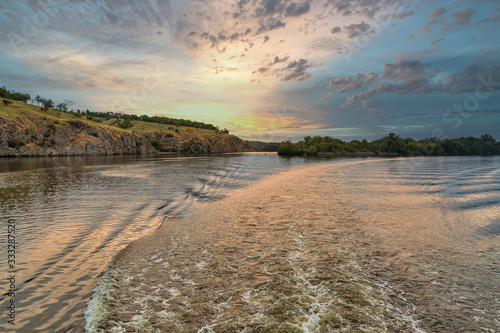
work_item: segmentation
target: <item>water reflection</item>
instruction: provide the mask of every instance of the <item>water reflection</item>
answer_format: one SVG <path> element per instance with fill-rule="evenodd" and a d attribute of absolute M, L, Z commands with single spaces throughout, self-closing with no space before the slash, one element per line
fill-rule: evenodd
<path fill-rule="evenodd" d="M 19 332 L 78 330 L 83 320 L 83 310 L 102 271 L 112 257 L 124 246 L 157 228 L 167 217 L 180 215 L 197 206 L 221 198 L 232 189 L 244 186 L 251 181 L 285 168 L 306 163 L 304 159 L 287 160 L 278 158 L 275 154 L 230 154 L 215 156 L 119 156 L 0 159 L 0 207 L 3 217 L 15 218 L 18 230 L 18 321 L 15 328 Z M 1 248 L 6 249 L 6 229 L 2 229 Z M 0 270 L 6 272 L 6 263 L 3 259 L 0 263 Z M 1 320 L 0 330 L 8 329 L 6 321 Z M 4 307 L 8 299 L 4 293 L 0 305 Z"/>
<path fill-rule="evenodd" d="M 374 238 L 368 250 L 371 256 L 368 264 L 377 274 L 404 291 L 407 298 L 416 305 L 419 318 L 428 332 L 478 332 L 482 331 L 495 332 L 498 328 L 500 266 L 498 262 L 500 240 L 499 236 L 500 206 L 500 158 L 496 157 L 487 158 L 473 157 L 469 158 L 427 158 L 380 160 L 340 167 L 332 172 L 331 176 L 336 178 L 344 191 L 342 196 L 364 221 L 363 229 Z"/>

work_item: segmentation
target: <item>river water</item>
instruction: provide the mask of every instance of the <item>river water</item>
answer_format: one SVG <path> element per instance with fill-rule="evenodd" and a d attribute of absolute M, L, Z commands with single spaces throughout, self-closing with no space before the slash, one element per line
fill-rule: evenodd
<path fill-rule="evenodd" d="M 2 222 L 0 245 L 4 257 L 0 261 L 2 297 L 0 307 L 5 310 L 9 303 L 7 273 L 7 218 L 15 219 L 17 231 L 16 267 L 17 309 L 15 326 L 8 324 L 7 310 L 1 312 L 0 331 L 33 332 L 80 331 L 83 323 L 83 311 L 102 272 L 113 256 L 126 245 L 158 228 L 167 217 L 179 216 L 198 205 L 217 200 L 233 189 L 244 186 L 251 181 L 293 166 L 313 162 L 313 160 L 278 158 L 276 154 L 227 154 L 209 157 L 171 156 L 161 155 L 153 157 L 127 156 L 9 159 L 0 159 L 0 203 Z"/>
<path fill-rule="evenodd" d="M 153 232 L 164 222 L 172 224 L 201 207 L 210 207 L 238 189 L 247 187 L 263 177 L 285 171 L 295 172 L 313 164 L 321 164 L 321 168 L 301 176 L 308 185 L 309 206 L 303 208 L 300 203 L 306 201 L 301 189 L 287 188 L 285 193 L 274 193 L 272 198 L 283 197 L 282 207 L 302 221 L 291 229 L 263 226 L 262 233 L 276 233 L 275 243 L 282 244 L 278 257 L 287 253 L 284 261 L 291 265 L 273 265 L 265 259 L 247 271 L 253 275 L 259 267 L 282 272 L 300 272 L 299 276 L 285 281 L 313 281 L 315 274 L 324 274 L 318 286 L 309 283 L 288 291 L 307 290 L 309 294 L 318 293 L 315 307 L 321 298 L 330 306 L 340 299 L 343 308 L 334 307 L 346 332 L 353 329 L 353 308 L 344 304 L 353 299 L 344 295 L 361 286 L 355 302 L 366 306 L 356 313 L 358 331 L 387 331 L 464 332 L 494 332 L 499 330 L 500 266 L 498 259 L 500 239 L 500 158 L 494 157 L 383 159 L 327 159 L 281 158 L 273 154 L 232 154 L 207 157 L 170 156 L 31 159 L 8 159 L 0 161 L 0 205 L 4 219 L 16 219 L 17 235 L 16 261 L 17 307 L 16 332 L 42 332 L 81 331 L 83 324 L 83 312 L 104 270 L 114 255 L 131 242 Z M 252 312 L 254 316 L 246 323 L 244 311 L 228 311 L 217 314 L 210 325 L 203 324 L 205 331 L 216 331 L 220 322 L 231 322 L 231 316 L 239 314 L 238 322 L 255 328 L 277 325 L 276 319 L 266 319 L 266 312 Z M 331 324 L 332 311 L 319 311 L 309 326 L 284 327 L 281 332 L 320 331 Z M 318 236 L 307 238 L 302 222 L 311 220 L 307 209 L 314 206 L 315 230 L 322 229 L 321 218 L 329 218 L 329 227 Z M 273 286 L 273 281 L 263 281 L 258 287 L 247 285 L 243 300 L 266 306 L 260 295 L 266 291 L 258 288 Z M 341 262 L 345 276 L 337 272 L 333 282 L 324 277 L 333 273 L 324 264 L 323 253 L 330 253 L 330 260 Z M 232 215 L 253 216 L 252 211 L 263 210 L 260 204 L 235 210 Z M 3 223 L 0 244 L 6 257 L 7 226 Z M 194 228 L 183 246 L 191 248 L 199 236 Z M 238 247 L 230 237 L 224 244 L 237 259 Z M 125 331 L 137 331 L 138 327 L 123 321 L 116 328 Z M 12 329 L 3 310 L 0 325 L 2 332 Z M 322 214 L 319 207 L 335 207 L 336 214 Z M 317 263 L 315 268 L 296 270 L 308 261 Z M 212 260 L 195 262 L 197 272 Z M 7 277 L 6 260 L 1 260 L 0 271 Z M 10 298 L 4 293 L 0 306 L 5 308 Z M 269 184 L 269 190 L 278 191 L 281 182 Z M 95 297 L 93 303 L 107 303 L 110 299 Z M 97 314 L 87 310 L 87 320 L 92 322 Z M 241 271 L 232 279 L 239 283 L 244 280 Z M 161 257 L 155 259 L 162 268 L 169 269 Z M 228 309 L 242 302 L 225 302 Z M 251 233 L 246 227 L 238 227 L 235 231 Z M 215 220 L 222 210 L 213 209 Z M 231 294 L 226 300 L 238 299 L 236 294 Z M 380 312 L 375 304 L 386 304 Z M 280 321 L 292 320 L 281 314 Z M 286 230 L 282 238 L 278 237 L 280 230 Z M 335 234 L 335 245 L 328 237 Z M 286 251 L 290 243 L 298 246 Z M 279 331 L 279 326 L 272 326 L 271 331 Z M 134 305 L 124 303 L 135 312 Z M 6 282 L 2 286 L 6 293 L 8 286 Z M 339 281 L 351 281 L 343 286 Z M 94 331 L 96 325 L 86 325 Z"/>

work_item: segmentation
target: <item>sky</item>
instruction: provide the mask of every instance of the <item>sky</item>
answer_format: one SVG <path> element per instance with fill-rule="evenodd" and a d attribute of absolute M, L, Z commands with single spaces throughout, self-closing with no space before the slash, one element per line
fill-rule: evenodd
<path fill-rule="evenodd" d="M 202 121 L 217 125 L 244 139 L 266 141 L 299 140 L 308 135 L 327 135 L 345 140 L 379 138 L 393 132 L 403 137 L 424 138 L 428 137 L 451 138 L 489 133 L 500 141 L 500 0 L 436 1 L 369 0 L 219 0 L 99 0 L 93 1 L 71 0 L 3 0 L 0 5 L 0 86 L 65 103 L 72 109 L 158 115 Z"/>

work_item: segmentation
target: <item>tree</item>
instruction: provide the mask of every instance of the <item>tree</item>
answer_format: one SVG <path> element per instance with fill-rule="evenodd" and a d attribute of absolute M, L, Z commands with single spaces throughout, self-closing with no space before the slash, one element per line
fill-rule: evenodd
<path fill-rule="evenodd" d="M 39 95 L 37 95 L 34 100 L 35 101 L 37 102 L 37 106 L 40 106 L 40 103 L 42 99 Z"/>
<path fill-rule="evenodd" d="M 5 99 L 2 100 L 2 101 L 5 105 L 6 106 L 7 106 L 12 103 L 12 101 Z"/>
<path fill-rule="evenodd" d="M 307 155 L 317 155 L 318 151 L 315 145 L 311 145 L 307 150 Z"/>
<path fill-rule="evenodd" d="M 12 92 L 10 95 L 10 99 L 12 99 L 20 102 L 27 103 L 27 101 L 31 99 L 31 96 L 28 94 L 26 94 L 18 92 Z"/>
<path fill-rule="evenodd" d="M 281 155 L 303 155 L 304 153 L 302 146 L 297 145 L 299 144 L 294 144 L 289 141 L 284 141 L 280 146 L 278 150 L 278 154 Z"/>
<path fill-rule="evenodd" d="M 54 104 L 52 100 L 50 98 L 49 100 L 41 99 L 40 101 L 42 105 L 41 110 L 43 111 L 47 111 L 49 109 L 54 107 Z"/>
<path fill-rule="evenodd" d="M 397 153 L 402 154 L 406 153 L 405 150 L 405 144 L 403 140 L 397 135 L 394 133 L 388 133 L 390 134 L 381 140 L 383 140 L 380 146 L 380 150 L 383 152 L 390 153 Z"/>
<path fill-rule="evenodd" d="M 63 112 L 67 112 L 68 110 L 67 104 L 65 103 L 59 103 L 56 108 L 59 111 Z"/>
<path fill-rule="evenodd" d="M 4 86 L 0 88 L 0 98 L 9 98 L 10 93 L 9 92 L 5 86 Z"/>

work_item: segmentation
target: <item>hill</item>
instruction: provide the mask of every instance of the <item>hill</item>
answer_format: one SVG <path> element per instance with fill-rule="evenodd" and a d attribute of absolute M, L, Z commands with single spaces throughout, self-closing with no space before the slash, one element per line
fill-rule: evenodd
<path fill-rule="evenodd" d="M 93 117 L 86 117 L 78 113 L 68 113 L 51 109 L 43 111 L 38 106 L 13 101 L 7 105 L 0 103 L 0 156 L 60 156 L 126 154 L 168 152 L 201 153 L 219 153 L 249 151 L 253 151 L 254 147 L 248 144 L 236 136 L 216 130 L 163 124 L 135 120 L 129 121 L 124 125 L 123 121 L 115 118 Z"/>

